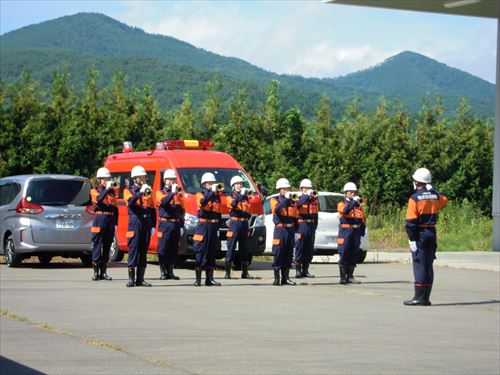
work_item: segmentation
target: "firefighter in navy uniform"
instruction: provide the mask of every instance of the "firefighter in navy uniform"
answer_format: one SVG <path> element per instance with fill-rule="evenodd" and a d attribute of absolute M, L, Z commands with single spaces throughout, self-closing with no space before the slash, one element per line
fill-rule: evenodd
<path fill-rule="evenodd" d="M 195 274 L 196 278 L 194 285 L 201 286 L 201 274 L 203 269 L 205 269 L 206 275 L 205 285 L 210 286 L 218 286 L 222 285 L 214 280 L 214 274 L 216 254 L 218 247 L 218 238 L 219 222 L 221 218 L 220 210 L 221 198 L 220 186 L 216 182 L 214 174 L 210 173 L 204 173 L 201 179 L 202 191 L 196 194 L 196 199 L 198 206 L 198 223 L 195 229 L 194 242 L 194 250 L 196 254 Z"/>
<path fill-rule="evenodd" d="M 116 204 L 116 197 L 117 195 L 112 182 L 110 181 L 111 175 L 107 168 L 99 168 L 96 175 L 98 183 L 97 187 L 91 190 L 91 197 L 95 214 L 91 230 L 93 247 L 92 254 L 93 275 L 92 280 L 113 280 L 107 274 L 107 264 L 109 260 L 110 248 L 114 239 L 115 231 L 115 227 L 118 223 L 118 210 Z"/>
<path fill-rule="evenodd" d="M 448 204 L 448 199 L 443 195 L 436 191 L 430 184 L 432 179 L 430 171 L 425 168 L 418 168 L 412 176 L 414 183 L 415 193 L 410 197 L 406 215 L 406 231 L 409 239 L 409 243 L 412 253 L 415 296 L 410 300 L 404 301 L 404 305 L 410 305 L 427 306 L 431 305 L 430 298 L 434 278 L 433 265 L 437 248 L 435 227 L 437 220 L 437 213 Z"/>
<path fill-rule="evenodd" d="M 233 191 L 227 198 L 227 205 L 230 211 L 230 221 L 227 233 L 227 251 L 225 259 L 225 278 L 230 280 L 231 268 L 237 244 L 241 261 L 242 273 L 240 278 L 247 279 L 254 279 L 248 272 L 249 257 L 248 248 L 249 224 L 250 212 L 249 193 L 248 189 L 244 187 L 244 180 L 239 176 L 234 176 L 230 182 Z"/>
<path fill-rule="evenodd" d="M 174 170 L 169 169 L 164 172 L 164 180 L 165 184 L 164 188 L 156 193 L 156 197 L 159 216 L 159 224 L 157 233 L 158 241 L 158 257 L 160 269 L 160 279 L 163 280 L 167 279 L 180 280 L 175 274 L 173 270 L 177 259 L 180 239 L 182 234 L 184 223 L 184 210 L 182 194 L 176 181 L 177 177 Z"/>
<path fill-rule="evenodd" d="M 154 233 L 156 225 L 156 212 L 152 196 L 151 189 L 146 183 L 146 170 L 141 166 L 132 167 L 131 176 L 134 184 L 124 191 L 124 198 L 127 202 L 129 219 L 128 220 L 128 227 L 126 235 L 129 250 L 128 257 L 128 279 L 127 287 L 140 286 L 150 287 L 152 285 L 144 280 L 145 271 L 147 263 L 147 252 L 151 237 Z M 137 267 L 137 279 L 135 272 Z"/>
<path fill-rule="evenodd" d="M 312 190 L 312 182 L 308 179 L 303 179 L 300 184 L 301 194 L 297 202 L 298 212 L 295 249 L 296 278 L 311 277 L 315 277 L 309 271 L 309 265 L 313 259 L 315 234 L 318 224 L 318 207 L 317 192 Z"/>
<path fill-rule="evenodd" d="M 366 228 L 364 211 L 363 207 L 360 203 L 360 198 L 357 194 L 357 187 L 353 182 L 347 182 L 344 187 L 344 198 L 337 206 L 339 218 L 338 251 L 340 255 L 339 263 L 340 279 L 340 284 L 346 284 L 350 283 L 359 284 L 360 282 L 354 278 L 353 274 L 358 260 L 361 237 L 364 236 Z"/>
<path fill-rule="evenodd" d="M 289 279 L 289 274 L 293 257 L 295 226 L 295 221 L 298 217 L 296 202 L 296 198 L 290 191 L 291 186 L 288 180 L 284 178 L 277 179 L 276 185 L 279 195 L 270 199 L 271 212 L 273 215 L 273 221 L 275 225 L 274 229 L 272 250 L 274 257 L 272 266 L 274 270 L 274 280 L 273 285 L 295 285 L 295 283 Z M 280 280 L 280 270 L 281 272 L 281 283 Z"/>

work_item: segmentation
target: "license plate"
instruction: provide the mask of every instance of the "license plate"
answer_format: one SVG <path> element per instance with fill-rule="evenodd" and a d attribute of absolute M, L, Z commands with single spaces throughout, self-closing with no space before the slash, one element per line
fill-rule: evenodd
<path fill-rule="evenodd" d="M 56 220 L 56 229 L 74 229 L 74 220 Z"/>

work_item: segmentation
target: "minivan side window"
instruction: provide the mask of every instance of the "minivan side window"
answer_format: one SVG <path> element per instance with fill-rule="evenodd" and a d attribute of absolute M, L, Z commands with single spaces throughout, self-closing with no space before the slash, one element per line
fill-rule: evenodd
<path fill-rule="evenodd" d="M 17 196 L 21 189 L 21 186 L 17 183 L 8 183 L 0 186 L 0 206 L 6 205 L 11 203 L 13 199 Z"/>

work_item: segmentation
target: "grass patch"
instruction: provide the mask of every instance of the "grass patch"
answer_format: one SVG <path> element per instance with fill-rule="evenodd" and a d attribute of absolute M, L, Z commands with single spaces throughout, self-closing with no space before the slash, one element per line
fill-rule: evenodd
<path fill-rule="evenodd" d="M 440 212 L 437 226 L 438 246 L 438 251 L 492 251 L 492 236 L 493 226 L 491 217 L 483 215 L 471 202 L 465 200 L 461 202 L 450 202 L 447 207 Z M 374 250 L 391 251 L 408 248 L 408 241 L 405 229 L 405 221 L 406 207 L 402 209 L 395 207 L 387 207 L 376 215 L 368 216 L 367 223 L 370 233 L 370 248 Z"/>

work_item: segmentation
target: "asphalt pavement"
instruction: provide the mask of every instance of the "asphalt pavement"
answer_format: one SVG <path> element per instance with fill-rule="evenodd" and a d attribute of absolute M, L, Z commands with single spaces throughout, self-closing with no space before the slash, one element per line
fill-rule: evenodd
<path fill-rule="evenodd" d="M 435 282 L 430 307 L 407 307 L 402 302 L 413 295 L 411 264 L 400 261 L 387 261 L 368 257 L 368 262 L 357 267 L 356 274 L 362 285 L 339 286 L 338 267 L 336 263 L 316 263 L 309 268 L 317 277 L 313 279 L 299 279 L 297 286 L 272 286 L 272 273 L 269 262 L 253 262 L 251 272 L 259 279 L 245 280 L 234 270 L 235 279 L 225 280 L 220 269 L 215 275 L 222 287 L 193 287 L 194 271 L 189 267 L 177 270 L 180 281 L 158 280 L 159 270 L 156 264 L 148 264 L 146 278 L 154 287 L 125 288 L 127 269 L 124 263 L 114 264 L 107 270 L 113 281 L 90 281 L 92 272 L 78 261 L 43 266 L 37 263 L 24 264 L 19 269 L 0 265 L 0 374 L 323 374 L 500 374 L 500 275 L 499 271 L 461 268 L 444 265 L 435 267 Z M 477 263 L 499 265 L 498 253 L 479 254 Z"/>

